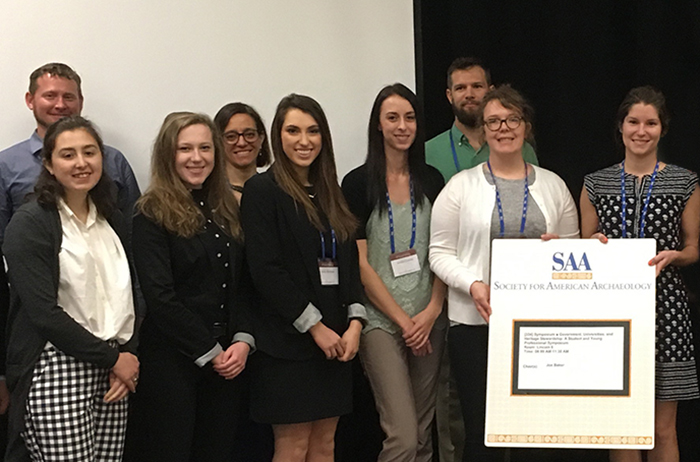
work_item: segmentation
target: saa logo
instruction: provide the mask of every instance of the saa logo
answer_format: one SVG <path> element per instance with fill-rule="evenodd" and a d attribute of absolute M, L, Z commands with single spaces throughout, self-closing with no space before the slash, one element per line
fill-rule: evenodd
<path fill-rule="evenodd" d="M 562 252 L 555 252 L 552 257 L 553 264 L 552 267 L 552 279 L 592 279 L 591 267 L 587 256 L 585 252 L 578 256 L 574 255 L 574 253 L 570 253 L 567 255 Z"/>

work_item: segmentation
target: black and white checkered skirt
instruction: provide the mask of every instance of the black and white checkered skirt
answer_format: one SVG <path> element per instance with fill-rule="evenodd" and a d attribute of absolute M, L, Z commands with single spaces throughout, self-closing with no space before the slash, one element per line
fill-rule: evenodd
<path fill-rule="evenodd" d="M 128 404 L 127 399 L 112 403 L 105 403 L 103 399 L 109 388 L 109 370 L 79 360 L 62 352 L 49 343 L 41 354 L 35 366 L 31 386 L 26 403 L 25 430 L 22 435 L 33 461 L 121 461 L 127 421 Z"/>

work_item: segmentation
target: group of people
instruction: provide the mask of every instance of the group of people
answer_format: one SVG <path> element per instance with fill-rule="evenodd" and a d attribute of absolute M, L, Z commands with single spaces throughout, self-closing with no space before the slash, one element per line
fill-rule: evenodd
<path fill-rule="evenodd" d="M 10 398 L 7 461 L 105 460 L 232 461 L 237 421 L 247 407 L 253 421 L 273 426 L 275 462 L 332 462 L 338 418 L 353 411 L 353 360 L 357 354 L 370 383 L 384 436 L 379 462 L 425 462 L 433 460 L 432 428 L 436 412 L 441 460 L 504 461 L 504 450 L 484 447 L 488 321 L 491 311 L 489 292 L 490 243 L 496 238 L 656 238 L 658 253 L 649 263 L 657 270 L 656 443 L 649 460 L 679 460 L 674 425 L 678 400 L 699 398 L 686 291 L 678 269 L 699 259 L 700 203 L 696 174 L 658 160 L 658 143 L 669 127 L 664 95 L 649 86 L 632 89 L 619 108 L 617 126 L 625 160 L 587 176 L 580 201 L 581 232 L 576 204 L 561 177 L 538 166 L 533 133 L 534 112 L 523 96 L 509 85 L 493 87 L 488 70 L 475 58 L 458 58 L 447 71 L 447 95 L 456 118 L 450 130 L 427 142 L 417 95 L 400 83 L 381 88 L 370 111 L 366 162 L 338 181 L 330 126 L 321 106 L 309 96 L 290 94 L 279 103 L 268 135 L 260 115 L 243 102 L 224 105 L 214 118 L 186 111 L 168 114 L 152 148 L 150 184 L 142 196 L 123 154 L 105 145 L 93 124 L 80 116 L 83 99 L 79 76 L 65 64 L 50 63 L 32 73 L 26 101 L 38 124 L 31 138 L 0 153 L 0 234 L 11 290 L 7 323 L 5 376 Z M 611 451 L 611 460 L 642 460 L 636 451 Z M 0 412 L 7 403 L 6 381 L 0 381 Z"/>

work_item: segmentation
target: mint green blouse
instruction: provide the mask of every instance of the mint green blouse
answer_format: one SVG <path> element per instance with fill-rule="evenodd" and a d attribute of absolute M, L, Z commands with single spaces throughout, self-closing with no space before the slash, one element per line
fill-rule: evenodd
<path fill-rule="evenodd" d="M 432 274 L 430 270 L 428 258 L 430 230 L 431 203 L 425 198 L 416 208 L 416 239 L 414 247 L 416 250 L 420 265 L 420 271 L 398 277 L 394 277 L 389 258 L 391 253 L 388 212 L 380 213 L 378 207 L 372 211 L 366 226 L 368 262 L 380 277 L 394 299 L 411 318 L 426 308 L 432 296 Z M 392 201 L 395 230 L 395 247 L 397 252 L 408 250 L 410 246 L 412 222 L 411 203 L 398 204 Z M 364 303 L 367 310 L 368 322 L 364 329 L 364 333 L 377 328 L 392 334 L 400 332 L 400 328 L 377 308 L 365 297 Z"/>

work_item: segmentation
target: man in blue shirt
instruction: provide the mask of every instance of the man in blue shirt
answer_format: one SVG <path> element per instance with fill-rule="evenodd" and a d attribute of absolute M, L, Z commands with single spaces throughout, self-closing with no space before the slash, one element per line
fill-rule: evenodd
<path fill-rule="evenodd" d="M 24 95 L 27 106 L 33 113 L 38 126 L 30 138 L 0 152 L 0 244 L 4 239 L 4 231 L 15 211 L 24 203 L 26 195 L 32 192 L 37 179 L 42 168 L 41 151 L 46 128 L 64 116 L 80 115 L 83 105 L 83 95 L 81 89 L 81 80 L 77 73 L 67 65 L 60 63 L 49 63 L 35 70 L 30 77 L 29 91 Z M 140 195 L 140 191 L 133 172 L 128 162 L 122 153 L 113 147 L 105 146 L 103 157 L 104 170 L 117 186 L 117 205 L 129 223 L 132 217 L 134 204 Z"/>
<path fill-rule="evenodd" d="M 30 138 L 0 152 L 0 245 L 3 241 L 5 229 L 13 214 L 25 201 L 26 195 L 32 192 L 42 168 L 41 151 L 46 130 L 50 125 L 63 117 L 80 114 L 83 106 L 83 97 L 81 89 L 81 80 L 77 73 L 67 65 L 60 63 L 49 63 L 35 70 L 30 76 L 29 90 L 24 97 L 28 107 L 33 113 L 38 126 Z M 105 146 L 103 157 L 103 169 L 116 184 L 117 204 L 129 223 L 132 217 L 134 204 L 141 194 L 133 172 L 128 162 L 121 152 L 111 146 Z M 0 335 L 2 359 L 0 363 L 0 414 L 4 414 L 10 397 L 4 378 L 4 328 Z M 0 326 L 4 326 L 7 315 L 8 296 L 4 292 L 7 288 L 4 276 L 4 263 L 0 257 L 3 272 L 0 281 L 0 298 L 0 318 Z M 5 451 L 6 438 L 0 438 L 0 459 Z M 0 421 L 0 428 L 6 428 L 3 417 Z"/>

